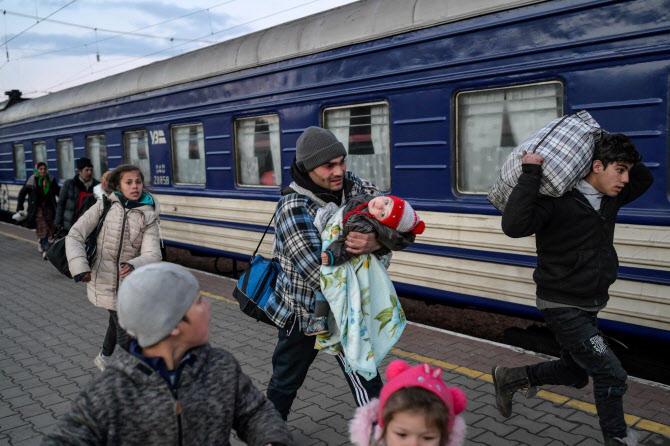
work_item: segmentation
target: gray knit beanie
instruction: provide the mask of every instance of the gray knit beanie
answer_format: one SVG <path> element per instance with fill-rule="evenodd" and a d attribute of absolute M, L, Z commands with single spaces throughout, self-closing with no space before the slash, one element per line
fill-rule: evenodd
<path fill-rule="evenodd" d="M 348 155 L 344 146 L 331 131 L 318 127 L 311 126 L 306 129 L 297 140 L 296 155 L 296 160 L 299 166 L 306 172 L 308 172 L 319 166 L 324 164 L 335 158 Z"/>
<path fill-rule="evenodd" d="M 135 270 L 123 280 L 118 292 L 117 308 L 119 323 L 132 337 L 137 338 L 140 347 L 148 347 L 154 345 L 170 335 L 171 331 L 177 326 L 189 309 L 199 292 L 199 285 L 197 279 L 186 269 L 176 264 L 165 262 L 161 262 L 143 266 Z"/>

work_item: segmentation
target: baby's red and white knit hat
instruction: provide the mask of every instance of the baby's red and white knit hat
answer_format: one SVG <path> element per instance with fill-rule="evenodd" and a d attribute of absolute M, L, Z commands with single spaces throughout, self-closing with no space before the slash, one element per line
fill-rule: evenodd
<path fill-rule="evenodd" d="M 424 232 L 425 228 L 425 224 L 416 213 L 408 202 L 398 197 L 392 196 L 386 196 L 394 202 L 392 211 L 388 217 L 380 221 L 385 225 L 390 227 L 400 232 L 411 232 L 415 234 L 420 234 Z"/>

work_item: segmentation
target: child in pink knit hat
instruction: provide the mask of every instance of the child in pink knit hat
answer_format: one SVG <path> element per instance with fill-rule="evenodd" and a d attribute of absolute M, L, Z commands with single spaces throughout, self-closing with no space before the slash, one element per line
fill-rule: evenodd
<path fill-rule="evenodd" d="M 460 446 L 464 444 L 466 428 L 463 418 L 459 415 L 466 408 L 466 395 L 456 387 L 448 387 L 441 378 L 442 368 L 432 368 L 426 363 L 413 367 L 401 360 L 395 360 L 388 367 L 386 371 L 387 384 L 383 387 L 379 399 L 373 399 L 366 405 L 357 409 L 353 419 L 350 424 L 350 441 L 357 446 L 393 446 L 410 443 L 425 446 Z"/>

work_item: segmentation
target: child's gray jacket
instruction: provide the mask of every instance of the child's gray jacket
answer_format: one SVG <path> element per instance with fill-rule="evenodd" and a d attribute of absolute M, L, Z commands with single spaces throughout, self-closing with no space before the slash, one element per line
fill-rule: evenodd
<path fill-rule="evenodd" d="M 236 359 L 227 351 L 211 348 L 208 344 L 191 350 L 191 357 L 182 372 L 177 388 L 173 390 L 163 378 L 140 359 L 121 349 L 117 349 L 108 367 L 87 386 L 73 403 L 70 411 L 43 441 L 42 445 L 139 445 L 144 446 L 161 445 L 228 445 L 233 428 L 241 440 L 252 446 L 261 446 L 269 444 L 293 445 L 288 429 L 271 402 L 255 388 L 249 378 L 242 372 Z"/>

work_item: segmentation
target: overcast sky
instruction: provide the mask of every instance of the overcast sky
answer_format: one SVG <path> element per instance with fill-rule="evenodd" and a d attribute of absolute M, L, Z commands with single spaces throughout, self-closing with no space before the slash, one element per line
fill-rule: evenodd
<path fill-rule="evenodd" d="M 13 89 L 21 90 L 24 97 L 36 97 L 108 76 L 281 23 L 349 3 L 354 0 L 154 0 L 0 0 L 0 43 L 0 102 L 6 99 L 3 92 Z"/>

